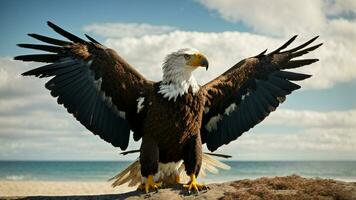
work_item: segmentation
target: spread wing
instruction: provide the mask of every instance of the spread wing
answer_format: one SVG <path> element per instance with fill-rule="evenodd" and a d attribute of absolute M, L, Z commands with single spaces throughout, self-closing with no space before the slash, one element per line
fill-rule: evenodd
<path fill-rule="evenodd" d="M 316 37 L 299 46 L 289 50 L 283 50 L 296 39 L 296 35 L 278 49 L 268 54 L 262 53 L 254 57 L 248 58 L 241 61 L 217 78 L 203 86 L 207 97 L 206 108 L 203 117 L 203 121 L 201 131 L 203 143 L 207 143 L 207 147 L 212 152 L 224 144 L 227 144 L 240 136 L 246 131 L 253 127 L 264 119 L 284 101 L 286 96 L 301 87 L 292 81 L 300 81 L 312 76 L 309 75 L 286 71 L 286 69 L 291 69 L 296 68 L 316 62 L 319 59 L 304 59 L 294 60 L 294 59 L 318 48 L 321 44 L 309 47 L 307 46 L 317 39 Z"/>
<path fill-rule="evenodd" d="M 57 98 L 57 102 L 64 105 L 68 112 L 72 114 L 75 118 L 89 130 L 114 146 L 119 147 L 124 150 L 128 145 L 130 129 L 135 129 L 135 124 L 138 124 L 137 103 L 137 98 L 146 94 L 152 87 L 153 83 L 147 80 L 119 56 L 115 51 L 105 47 L 90 37 L 86 35 L 90 41 L 86 41 L 64 30 L 50 22 L 47 24 L 55 31 L 66 38 L 71 41 L 63 41 L 36 34 L 30 34 L 28 35 L 48 44 L 19 44 L 20 47 L 45 51 L 45 54 L 24 55 L 15 57 L 16 60 L 41 62 L 49 64 L 23 73 L 24 76 L 33 75 L 40 78 L 49 77 L 53 77 L 44 86 L 51 91 L 51 95 Z"/>

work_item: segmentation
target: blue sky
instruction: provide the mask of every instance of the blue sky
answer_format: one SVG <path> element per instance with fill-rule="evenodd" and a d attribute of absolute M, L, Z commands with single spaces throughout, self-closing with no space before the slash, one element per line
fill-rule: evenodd
<path fill-rule="evenodd" d="M 10 1 L 1 0 L 1 26 L 6 28 L 0 30 L 2 37 L 0 40 L 7 48 L 1 48 L 0 54 L 12 56 L 21 51 L 13 45 L 21 41 L 27 41 L 28 39 L 24 33 L 28 33 L 34 31 L 53 36 L 53 32 L 44 25 L 45 21 L 51 21 L 56 23 L 65 25 L 72 32 L 79 35 L 83 34 L 82 27 L 88 24 L 95 22 L 147 23 L 157 25 L 171 25 L 187 31 L 231 31 L 235 30 L 244 31 L 248 30 L 243 24 L 230 23 L 220 18 L 216 12 L 209 12 L 198 3 L 190 0 L 174 1 L 155 0 L 151 1 L 128 0 L 114 1 L 116 0 L 98 1 L 93 0 L 85 2 L 78 0 L 71 1 L 69 0 L 48 2 L 47 0 L 31 1 Z"/>
<path fill-rule="evenodd" d="M 136 156 L 122 157 L 117 155 L 119 151 L 87 131 L 58 105 L 43 87 L 44 81 L 20 77 L 20 73 L 36 65 L 11 61 L 13 56 L 33 52 L 16 47 L 16 43 L 31 43 L 36 42 L 25 34 L 33 32 L 60 38 L 46 25 L 46 21 L 51 21 L 80 36 L 87 33 L 108 46 L 115 49 L 144 75 L 153 80 L 159 80 L 161 76 L 160 65 L 165 54 L 189 45 L 206 53 L 212 66 L 208 72 L 198 71 L 195 76 L 202 84 L 220 74 L 242 58 L 254 55 L 267 48 L 271 51 L 292 35 L 299 34 L 301 38 L 296 41 L 301 42 L 315 35 L 320 35 L 320 40 L 326 44 L 310 56 L 322 59 L 318 64 L 305 67 L 302 71 L 312 74 L 313 78 L 302 84 L 303 89 L 290 95 L 282 106 L 266 120 L 237 140 L 229 145 L 219 149 L 220 152 L 234 155 L 233 159 L 244 160 L 318 160 L 353 159 L 356 152 L 356 94 L 355 90 L 356 84 L 355 48 L 352 44 L 356 42 L 356 23 L 355 16 L 356 4 L 352 1 L 336 2 L 327 0 L 290 2 L 286 3 L 280 0 L 273 1 L 268 4 L 263 2 L 235 1 L 193 0 L 171 1 L 77 1 L 32 1 L 8 1 L 0 0 L 0 7 L 0 95 L 0 160 L 109 160 L 132 159 Z M 129 149 L 139 148 L 139 143 L 131 143 Z"/>

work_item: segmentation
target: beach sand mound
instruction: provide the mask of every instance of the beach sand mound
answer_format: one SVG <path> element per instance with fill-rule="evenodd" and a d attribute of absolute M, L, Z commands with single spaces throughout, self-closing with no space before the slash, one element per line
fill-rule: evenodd
<path fill-rule="evenodd" d="M 322 199 L 328 200 L 335 199 L 339 200 L 344 199 L 356 200 L 356 183 L 352 183 L 332 180 L 333 179 L 315 179 L 305 178 L 295 175 L 291 176 L 270 178 L 261 178 L 254 180 L 246 180 L 236 181 L 229 183 L 225 183 L 235 188 L 235 191 L 226 193 L 222 199 L 267 199 L 271 200 L 278 199 L 286 199 L 291 200 L 296 199 L 300 200 L 307 199 Z"/>
<path fill-rule="evenodd" d="M 186 190 L 181 187 L 183 186 L 176 186 L 172 188 L 162 188 L 157 192 L 153 192 L 146 194 L 141 191 L 137 191 L 119 194 L 80 196 L 47 196 L 25 197 L 18 197 L 6 198 L 9 199 L 51 199 L 55 200 L 74 199 L 82 200 L 87 199 L 103 200 L 112 199 L 127 199 L 131 200 L 150 199 L 170 199 L 174 200 L 183 199 L 245 199 L 253 200 L 266 199 L 272 200 L 277 199 L 296 199 L 300 200 L 307 199 L 323 199 L 327 200 L 335 199 L 339 200 L 343 199 L 348 200 L 356 199 L 356 183 L 337 181 L 330 179 L 315 179 L 305 178 L 295 175 L 290 176 L 269 178 L 261 178 L 253 180 L 243 180 L 228 182 L 217 184 L 209 184 L 210 189 L 207 191 L 189 195 Z"/>

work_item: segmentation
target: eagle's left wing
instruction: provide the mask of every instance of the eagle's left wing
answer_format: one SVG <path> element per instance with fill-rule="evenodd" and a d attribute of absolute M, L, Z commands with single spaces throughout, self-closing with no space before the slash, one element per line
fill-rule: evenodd
<path fill-rule="evenodd" d="M 56 98 L 58 103 L 63 105 L 77 120 L 89 130 L 114 146 L 119 147 L 123 150 L 127 148 L 129 142 L 130 130 L 134 131 L 134 139 L 137 140 L 141 138 L 140 124 L 144 115 L 144 110 L 138 111 L 138 107 L 142 106 L 143 98 L 153 90 L 153 82 L 148 80 L 144 77 L 122 58 L 113 50 L 102 45 L 87 35 L 89 42 L 70 33 L 50 22 L 47 24 L 56 32 L 69 40 L 60 40 L 36 34 L 28 34 L 32 37 L 46 43 L 47 44 L 19 44 L 20 47 L 44 51 L 47 53 L 41 54 L 37 54 L 23 55 L 15 57 L 16 60 L 40 62 L 49 64 L 30 70 L 22 74 L 26 76 L 36 76 L 40 78 L 53 77 L 44 85 L 51 91 L 51 95 Z"/>
<path fill-rule="evenodd" d="M 266 55 L 265 51 L 254 57 L 248 58 L 241 61 L 217 78 L 203 86 L 203 90 L 206 94 L 207 100 L 205 106 L 201 131 L 202 139 L 203 143 L 207 143 L 207 146 L 210 151 L 214 151 L 221 146 L 235 140 L 245 132 L 260 122 L 273 111 L 285 100 L 285 97 L 293 91 L 301 87 L 291 81 L 300 81 L 310 77 L 310 75 L 286 71 L 284 70 L 296 68 L 316 62 L 319 59 L 311 59 L 291 60 L 293 59 L 314 50 L 323 44 L 319 44 L 314 46 L 306 47 L 318 38 L 316 37 L 301 45 L 290 50 L 282 51 L 291 43 L 295 40 L 296 35 L 278 49 Z"/>

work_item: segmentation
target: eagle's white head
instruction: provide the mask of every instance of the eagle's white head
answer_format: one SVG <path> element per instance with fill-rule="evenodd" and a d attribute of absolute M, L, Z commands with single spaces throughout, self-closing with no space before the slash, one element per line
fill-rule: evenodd
<path fill-rule="evenodd" d="M 163 64 L 163 77 L 159 92 L 169 99 L 173 99 L 176 100 L 178 96 L 182 96 L 189 91 L 189 88 L 191 88 L 192 92 L 195 93 L 199 90 L 199 86 L 196 81 L 192 74 L 193 71 L 199 67 L 204 67 L 208 70 L 208 60 L 203 54 L 198 51 L 194 49 L 187 49 L 182 49 L 167 55 Z"/>

